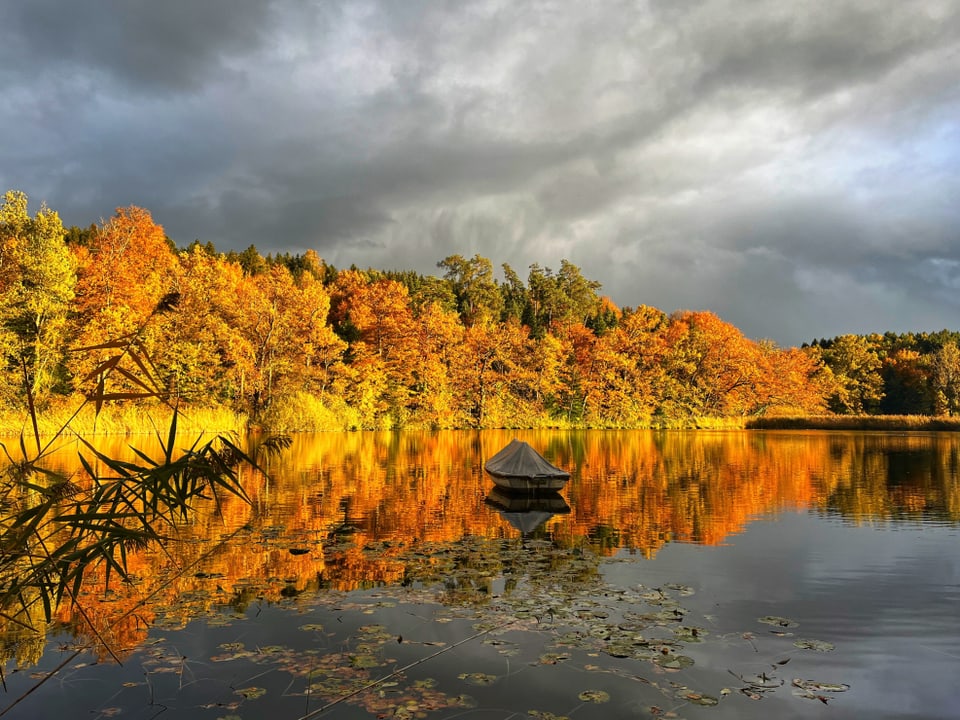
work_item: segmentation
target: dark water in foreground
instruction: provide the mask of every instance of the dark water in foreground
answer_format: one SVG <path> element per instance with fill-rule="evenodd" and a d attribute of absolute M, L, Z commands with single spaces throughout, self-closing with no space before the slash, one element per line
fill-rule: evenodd
<path fill-rule="evenodd" d="M 297 437 L 289 454 L 271 468 L 271 478 L 248 477 L 252 505 L 228 500 L 219 519 L 208 511 L 182 527 L 166 546 L 131 558 L 132 582 L 93 587 L 82 599 L 85 617 L 66 608 L 45 637 L 9 631 L 1 642 L 6 662 L 0 702 L 6 717 L 345 718 L 959 718 L 960 708 L 960 438 L 956 434 L 555 432 L 518 433 L 574 476 L 558 498 L 533 511 L 494 495 L 481 463 L 514 436 L 503 432 L 362 434 Z"/>

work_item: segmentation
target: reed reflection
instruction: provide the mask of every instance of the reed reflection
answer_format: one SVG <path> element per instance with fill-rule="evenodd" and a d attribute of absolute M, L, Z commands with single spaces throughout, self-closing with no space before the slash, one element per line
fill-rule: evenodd
<path fill-rule="evenodd" d="M 181 526 L 166 545 L 130 557 L 131 581 L 106 588 L 93 577 L 81 599 L 90 621 L 114 648 L 134 648 L 153 624 L 180 627 L 196 617 L 214 618 L 245 610 L 249 605 L 387 585 L 424 588 L 466 568 L 480 568 L 489 578 L 504 570 L 504 544 L 534 532 L 557 550 L 579 549 L 599 558 L 621 550 L 651 556 L 667 542 L 722 543 L 758 516 L 799 511 L 834 513 L 852 522 L 919 520 L 956 523 L 960 518 L 960 438 L 949 434 L 918 434 L 710 432 L 481 432 L 321 434 L 295 437 L 291 448 L 268 466 L 269 476 L 249 473 L 243 479 L 252 503 L 221 497 L 219 515 L 210 504 Z M 553 507 L 517 509 L 497 500 L 482 464 L 514 437 L 524 439 L 572 476 Z M 27 664 L 42 651 L 43 640 L 22 630 L 18 636 L 10 627 L 3 644 L 4 658 Z M 66 605 L 59 618 L 80 637 L 91 633 Z M 75 448 L 67 447 L 50 462 L 79 471 Z M 121 457 L 129 440 L 103 442 L 105 452 Z M 542 517 L 510 518 L 519 513 L 549 513 Z M 480 592 L 472 579 L 461 587 Z"/>

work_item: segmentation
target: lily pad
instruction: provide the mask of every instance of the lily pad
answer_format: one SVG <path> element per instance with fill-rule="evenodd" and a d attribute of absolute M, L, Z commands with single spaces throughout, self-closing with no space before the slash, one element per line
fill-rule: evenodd
<path fill-rule="evenodd" d="M 380 660 L 374 655 L 364 653 L 366 654 L 351 655 L 349 659 L 351 667 L 357 669 L 369 669 L 381 666 Z"/>
<path fill-rule="evenodd" d="M 711 706 L 715 706 L 719 704 L 719 700 L 715 697 L 690 690 L 681 693 L 680 697 L 695 705 L 710 707 Z"/>
<path fill-rule="evenodd" d="M 799 648 L 813 650 L 819 652 L 829 652 L 834 650 L 836 646 L 831 643 L 823 641 L 811 639 L 800 639 L 793 642 L 793 645 Z"/>
<path fill-rule="evenodd" d="M 799 690 L 812 694 L 827 692 L 832 693 L 839 693 L 844 692 L 850 689 L 849 685 L 841 683 L 832 683 L 809 680 L 805 680 L 798 678 L 792 679 L 792 685 Z M 801 693 L 794 693 L 799 695 Z"/>
<path fill-rule="evenodd" d="M 600 690 L 585 690 L 578 695 L 579 699 L 584 702 L 603 703 L 607 702 L 611 699 L 607 692 Z"/>
<path fill-rule="evenodd" d="M 550 665 L 555 665 L 569 659 L 570 655 L 566 653 L 545 653 L 539 657 L 539 664 Z"/>
<path fill-rule="evenodd" d="M 256 699 L 266 694 L 266 688 L 252 686 L 251 687 L 243 688 L 235 690 L 235 694 L 241 695 L 243 697 L 248 700 Z"/>
<path fill-rule="evenodd" d="M 688 656 L 668 654 L 656 657 L 653 662 L 660 667 L 669 670 L 678 670 L 687 668 L 694 665 L 694 660 Z"/>
<path fill-rule="evenodd" d="M 457 676 L 458 678 L 474 685 L 489 685 L 497 681 L 498 677 L 494 675 L 477 672 L 475 673 L 463 673 Z"/>
<path fill-rule="evenodd" d="M 676 639 L 683 642 L 696 643 L 702 642 L 703 637 L 709 634 L 705 628 L 693 626 L 679 626 L 673 631 Z"/>
<path fill-rule="evenodd" d="M 790 619 L 778 616 L 772 616 L 768 615 L 760 618 L 758 618 L 758 622 L 781 628 L 791 628 L 798 627 L 799 623 Z"/>

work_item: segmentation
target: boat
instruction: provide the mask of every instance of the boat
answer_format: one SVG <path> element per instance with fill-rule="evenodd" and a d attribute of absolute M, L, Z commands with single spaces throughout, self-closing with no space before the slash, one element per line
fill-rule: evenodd
<path fill-rule="evenodd" d="M 485 468 L 497 486 L 508 490 L 529 492 L 534 491 L 555 491 L 561 489 L 570 477 L 570 473 L 559 468 L 549 462 L 526 442 L 514 439 L 486 462 Z"/>

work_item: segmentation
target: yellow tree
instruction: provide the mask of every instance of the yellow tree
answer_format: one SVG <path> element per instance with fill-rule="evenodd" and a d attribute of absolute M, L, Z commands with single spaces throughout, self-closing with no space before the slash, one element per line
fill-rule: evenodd
<path fill-rule="evenodd" d="M 273 265 L 268 271 L 253 276 L 245 275 L 238 287 L 236 297 L 238 327 L 243 338 L 235 372 L 239 374 L 240 392 L 246 399 L 255 418 L 280 394 L 318 389 L 314 384 L 317 359 L 326 372 L 335 361 L 343 346 L 325 324 L 330 299 L 319 282 L 309 272 L 302 275 L 300 285 L 296 284 L 287 268 L 281 265 Z M 325 383 L 329 380 L 324 376 L 320 383 Z"/>
<path fill-rule="evenodd" d="M 934 410 L 934 400 L 931 388 L 931 369 L 925 357 L 915 349 L 899 348 L 885 358 L 883 362 L 882 374 L 884 383 L 884 396 L 881 406 L 881 411 L 886 414 L 931 414 Z"/>
<path fill-rule="evenodd" d="M 431 302 L 420 309 L 415 324 L 415 354 L 412 367 L 413 383 L 412 407 L 415 422 L 435 428 L 451 428 L 462 427 L 466 420 L 462 395 L 454 382 L 454 369 L 458 364 L 462 352 L 464 329 L 456 310 L 445 309 L 439 302 Z"/>
<path fill-rule="evenodd" d="M 824 361 L 831 369 L 836 381 L 836 389 L 829 401 L 831 411 L 843 414 L 855 414 L 875 412 L 879 406 L 883 396 L 883 383 L 880 371 L 882 365 L 875 348 L 866 337 L 848 334 L 837 337 L 828 347 L 823 348 L 822 353 Z"/>
<path fill-rule="evenodd" d="M 759 378 L 761 354 L 757 345 L 748 339 L 734 326 L 723 321 L 713 313 L 684 311 L 673 314 L 666 332 L 667 350 L 663 361 L 668 381 L 661 406 L 663 412 L 669 417 L 725 416 L 748 414 L 757 404 L 756 389 Z"/>
<path fill-rule="evenodd" d="M 774 342 L 764 341 L 757 345 L 760 352 L 757 381 L 755 389 L 755 406 L 750 409 L 751 414 L 816 414 L 826 410 L 826 401 L 833 387 L 832 375 L 826 369 L 818 353 L 798 348 L 781 349 Z"/>
<path fill-rule="evenodd" d="M 250 357 L 248 341 L 240 331 L 242 309 L 237 302 L 243 280 L 243 271 L 239 264 L 196 245 L 189 250 L 180 253 L 175 285 L 178 300 L 175 306 L 158 320 L 162 327 L 162 340 L 154 349 L 154 359 L 169 379 L 172 391 L 181 398 L 194 403 L 215 404 L 240 401 L 240 377 L 238 371 L 245 357 Z"/>
<path fill-rule="evenodd" d="M 626 427 L 642 425 L 648 423 L 667 382 L 662 370 L 666 345 L 665 334 L 668 324 L 666 314 L 647 305 L 623 312 L 616 326 L 597 339 L 593 353 L 582 361 L 586 363 L 584 404 L 586 418 L 591 425 Z"/>
<path fill-rule="evenodd" d="M 934 353 L 931 362 L 931 382 L 934 399 L 934 412 L 939 415 L 955 415 L 960 414 L 960 350 L 954 342 L 947 342 L 938 350 Z"/>
<path fill-rule="evenodd" d="M 161 226 L 154 222 L 149 212 L 139 207 L 118 208 L 113 217 L 97 229 L 87 245 L 71 246 L 76 258 L 78 275 L 74 321 L 76 344 L 82 347 L 100 346 L 106 343 L 136 336 L 146 351 L 152 354 L 162 333 L 159 324 L 148 324 L 147 320 L 155 313 L 163 300 L 176 289 L 176 258 Z M 70 368 L 81 379 L 115 353 L 115 349 L 106 349 L 76 354 L 71 357 Z"/>
<path fill-rule="evenodd" d="M 585 418 L 585 401 L 590 385 L 590 374 L 600 339 L 580 322 L 556 323 L 552 330 L 536 341 L 535 362 L 539 389 L 545 405 L 553 414 L 564 418 L 569 422 L 582 422 Z"/>
<path fill-rule="evenodd" d="M 348 399 L 360 412 L 360 426 L 370 428 L 406 423 L 412 382 L 412 369 L 416 351 L 416 336 L 409 295 L 406 286 L 396 281 L 382 278 L 370 282 L 361 272 L 350 270 L 339 273 L 332 289 L 335 305 L 332 313 L 343 336 L 349 341 L 347 378 Z"/>
<path fill-rule="evenodd" d="M 33 218 L 29 216 L 27 198 L 23 192 L 11 191 L 5 193 L 0 210 L 0 345 L 4 362 L 3 384 L 9 401 L 15 400 L 15 393 L 10 393 L 11 388 L 28 386 L 34 399 L 40 400 L 56 381 L 61 372 L 68 312 L 73 297 L 76 278 L 73 260 L 64 242 L 64 230 L 58 214 L 43 205 Z"/>
<path fill-rule="evenodd" d="M 495 323 L 485 316 L 474 318 L 473 323 L 465 329 L 463 348 L 454 380 L 468 404 L 467 412 L 474 427 L 515 427 L 523 424 L 534 410 L 530 405 L 535 396 L 535 377 L 528 365 L 532 348 L 526 328 L 512 319 L 505 323 Z"/>
<path fill-rule="evenodd" d="M 341 363 L 347 344 L 336 335 L 328 321 L 331 302 L 330 295 L 314 271 L 302 273 L 298 284 L 299 300 L 295 331 L 302 340 L 302 386 L 304 390 L 317 394 L 323 399 L 335 376 L 337 368 Z M 307 257 L 309 261 L 311 256 L 309 251 Z"/>

